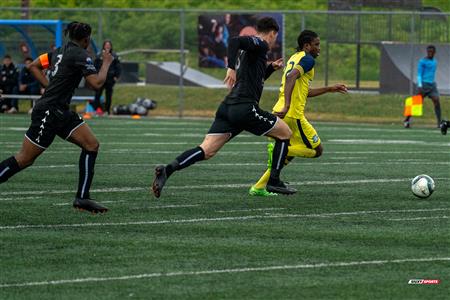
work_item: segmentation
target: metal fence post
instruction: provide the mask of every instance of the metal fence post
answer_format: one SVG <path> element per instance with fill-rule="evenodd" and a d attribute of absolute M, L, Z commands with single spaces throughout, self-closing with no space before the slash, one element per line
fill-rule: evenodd
<path fill-rule="evenodd" d="M 183 118 L 184 106 L 184 84 L 185 54 L 185 50 L 184 46 L 185 42 L 185 12 L 183 8 L 180 12 L 180 66 L 179 87 L 179 110 L 178 114 L 179 118 Z"/>
<path fill-rule="evenodd" d="M 410 28 L 410 73 L 409 90 L 409 94 L 413 96 L 414 88 L 414 50 L 415 30 L 415 15 L 413 11 L 411 15 Z"/>
<path fill-rule="evenodd" d="M 356 48 L 357 46 L 356 53 L 356 80 L 355 85 L 356 83 L 356 89 L 360 89 L 360 74 L 361 54 L 361 42 L 360 44 L 361 36 L 360 38 L 361 30 L 361 17 L 360 13 L 357 14 L 356 27 Z"/>
<path fill-rule="evenodd" d="M 102 23 L 102 13 L 100 11 L 97 13 L 98 21 L 98 26 L 97 43 L 98 45 L 102 45 L 103 41 Z"/>
<path fill-rule="evenodd" d="M 329 18 L 330 16 L 328 12 L 326 16 L 327 20 L 326 24 L 327 22 L 326 29 L 327 27 L 326 34 L 326 39 L 325 58 L 325 66 L 324 85 L 327 86 L 328 86 L 329 78 L 329 53 L 330 41 L 330 37 L 329 30 L 330 26 L 329 22 L 330 22 Z"/>
<path fill-rule="evenodd" d="M 283 61 L 287 62 L 286 61 L 285 52 L 286 47 L 285 42 L 285 30 L 286 32 L 285 19 L 286 15 L 284 14 L 282 14 L 282 55 Z"/>

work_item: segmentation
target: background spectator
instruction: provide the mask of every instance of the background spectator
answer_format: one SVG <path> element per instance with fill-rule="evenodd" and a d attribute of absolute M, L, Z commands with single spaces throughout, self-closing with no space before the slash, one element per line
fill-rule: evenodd
<path fill-rule="evenodd" d="M 106 51 L 111 53 L 113 57 L 113 62 L 112 62 L 107 74 L 107 78 L 103 87 L 99 89 L 96 93 L 94 102 L 93 106 L 97 113 L 101 115 L 104 112 L 110 114 L 111 105 L 112 101 L 113 87 L 118 80 L 120 76 L 121 72 L 121 66 L 119 58 L 113 50 L 112 42 L 109 40 L 105 40 L 102 47 L 102 51 Z M 94 62 L 94 65 L 98 71 L 101 67 L 103 62 L 102 59 L 102 53 L 100 52 Z M 105 89 L 105 105 L 103 109 L 99 99 Z"/>
<path fill-rule="evenodd" d="M 3 94 L 17 94 L 18 90 L 18 72 L 12 60 L 10 55 L 6 54 L 3 59 L 3 64 L 0 71 L 0 89 L 3 90 Z M 15 101 L 16 105 L 14 108 L 12 105 L 12 99 L 3 99 L 0 104 L 0 112 L 4 112 L 6 111 L 11 113 L 16 112 L 18 108 L 17 105 L 17 101 Z"/>
<path fill-rule="evenodd" d="M 38 82 L 30 72 L 28 69 L 28 67 L 31 63 L 33 61 L 31 57 L 26 57 L 24 61 L 24 66 L 21 70 L 19 76 L 19 94 L 24 95 L 39 95 L 40 93 L 40 86 Z M 18 99 L 14 99 L 12 102 L 12 106 L 18 109 L 17 100 Z M 31 101 L 31 109 L 33 106 L 33 101 Z"/>

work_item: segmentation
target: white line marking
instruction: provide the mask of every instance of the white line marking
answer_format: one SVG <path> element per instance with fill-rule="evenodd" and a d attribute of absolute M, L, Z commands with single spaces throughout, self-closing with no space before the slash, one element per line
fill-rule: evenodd
<path fill-rule="evenodd" d="M 51 205 L 56 206 L 71 206 L 74 204 L 70 203 L 54 203 Z M 101 201 L 102 205 L 104 203 L 116 203 L 127 202 L 123 200 L 119 200 L 117 201 Z"/>
<path fill-rule="evenodd" d="M 388 183 L 403 182 L 410 182 L 412 178 L 395 178 L 391 179 L 385 178 L 387 179 L 377 179 L 355 180 L 331 181 L 313 181 L 295 182 L 291 182 L 290 185 L 300 186 L 299 185 L 305 186 L 308 185 L 327 185 L 350 184 Z M 254 183 L 240 183 L 238 184 L 223 184 L 201 185 L 173 186 L 166 187 L 166 189 L 199 189 L 222 188 L 238 188 L 251 186 Z M 0 196 L 13 195 L 56 194 L 76 193 L 76 190 L 61 190 L 57 191 L 53 190 L 49 191 L 44 191 L 41 190 L 37 191 L 18 191 L 4 192 L 0 193 Z M 111 188 L 95 189 L 90 191 L 94 193 L 104 193 L 127 192 L 132 192 L 146 190 L 148 188 L 140 186 L 142 187 L 131 187 Z M 448 181 L 450 178 L 433 178 L 436 180 Z"/>
<path fill-rule="evenodd" d="M 297 160 L 297 161 L 294 160 L 293 164 L 297 164 L 303 166 L 313 166 L 336 165 L 400 165 L 406 165 L 404 164 L 413 165 L 419 164 L 424 165 L 450 165 L 450 162 L 440 161 L 407 161 L 397 162 L 393 161 L 375 162 L 306 162 Z M 206 163 L 202 162 L 196 166 L 220 166 L 224 167 L 247 166 L 264 166 L 268 164 L 262 162 L 258 163 Z M 153 163 L 118 164 L 104 164 L 98 163 L 96 167 L 100 166 L 105 167 L 118 167 L 147 166 L 151 167 L 157 165 Z M 32 167 L 33 169 L 40 168 L 38 169 L 55 168 L 72 168 L 78 166 L 74 164 L 63 164 L 61 165 L 41 165 Z M 174 153 L 180 153 L 175 151 L 174 151 Z M 154 152 L 148 152 L 151 153 L 156 153 Z"/>
<path fill-rule="evenodd" d="M 269 207 L 267 208 L 263 208 L 249 209 L 231 210 L 218 210 L 215 212 L 221 213 L 238 212 L 243 212 L 260 211 L 267 211 L 280 210 L 284 210 L 287 208 L 279 208 L 273 207 Z"/>
<path fill-rule="evenodd" d="M 385 140 L 367 139 L 330 139 L 332 140 L 327 140 L 326 143 L 333 144 L 350 144 L 355 145 L 353 144 L 368 145 L 381 144 L 386 145 L 384 144 L 403 145 L 416 145 L 431 146 L 429 145 L 438 146 L 450 146 L 450 143 L 430 142 L 423 141 L 417 140 L 389 140 L 383 139 Z"/>
<path fill-rule="evenodd" d="M 418 212 L 443 211 L 450 210 L 450 208 L 438 208 L 434 209 L 420 209 L 398 210 L 385 210 L 363 211 L 329 213 L 313 214 L 287 214 L 265 215 L 251 215 L 231 217 L 200 218 L 188 219 L 172 219 L 164 220 L 142 221 L 122 222 L 100 223 L 89 223 L 67 224 L 38 224 L 34 225 L 30 224 L 24 224 L 4 226 L 0 226 L 0 230 L 26 229 L 31 228 L 35 229 L 40 228 L 44 229 L 90 227 L 113 226 L 153 225 L 170 224 L 180 224 L 193 223 L 210 222 L 233 221 L 244 221 L 256 219 L 268 219 L 291 218 L 317 218 L 341 216 L 371 214 L 401 213 Z"/>
<path fill-rule="evenodd" d="M 32 195 L 37 194 L 41 195 L 46 194 L 59 194 L 76 193 L 76 190 L 59 190 L 44 191 L 41 190 L 37 191 L 32 191 L 10 192 L 3 192 L 0 194 L 1 196 L 8 195 Z M 108 188 L 91 190 L 91 192 L 104 193 L 124 192 L 128 192 L 145 190 L 148 188 L 140 187 L 124 187 L 120 188 Z"/>
<path fill-rule="evenodd" d="M 408 218 L 391 219 L 387 219 L 385 220 L 394 221 L 413 221 L 420 220 L 437 219 L 446 219 L 450 218 L 449 216 L 436 216 L 434 217 L 426 217 Z"/>
<path fill-rule="evenodd" d="M 246 267 L 230 269 L 216 269 L 193 271 L 180 271 L 164 273 L 149 273 L 111 277 L 92 277 L 45 281 L 13 283 L 6 283 L 0 284 L 0 288 L 22 287 L 33 286 L 43 286 L 93 282 L 100 282 L 126 280 L 152 278 L 184 276 L 196 276 L 220 274 L 226 274 L 250 272 L 276 271 L 283 270 L 310 269 L 337 267 L 348 267 L 370 265 L 377 265 L 424 262 L 450 261 L 450 257 L 431 257 L 429 258 L 414 258 L 387 260 L 358 261 L 342 262 L 331 262 L 311 264 L 284 265 L 252 267 Z"/>
<path fill-rule="evenodd" d="M 12 197 L 4 198 L 0 198 L 0 201 L 18 201 L 25 200 L 40 199 L 44 197 L 42 196 L 33 196 L 29 197 L 22 197 L 18 198 Z"/>

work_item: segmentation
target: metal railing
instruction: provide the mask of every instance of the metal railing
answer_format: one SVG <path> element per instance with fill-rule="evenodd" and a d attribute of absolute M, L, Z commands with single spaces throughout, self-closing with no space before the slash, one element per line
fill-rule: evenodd
<path fill-rule="evenodd" d="M 115 48 L 127 54 L 127 59 L 134 59 L 130 49 L 170 49 L 177 53 L 154 54 L 159 60 L 172 59 L 176 56 L 180 64 L 179 89 L 179 116 L 182 116 L 185 108 L 184 97 L 184 74 L 186 61 L 195 62 L 198 51 L 197 23 L 199 15 L 250 14 L 262 13 L 267 14 L 279 13 L 283 15 L 282 50 L 285 57 L 289 56 L 296 46 L 296 39 L 301 30 L 312 29 L 321 35 L 323 59 L 316 60 L 316 79 L 326 85 L 338 80 L 346 82 L 356 89 L 368 89 L 377 90 L 379 86 L 379 61 L 382 41 L 389 41 L 409 44 L 412 52 L 414 44 L 437 43 L 448 43 L 450 39 L 450 13 L 406 11 L 315 11 L 293 10 L 234 10 L 186 9 L 163 9 L 131 8 L 127 9 L 109 8 L 30 8 L 30 18 L 35 19 L 61 19 L 65 21 L 77 20 L 89 23 L 93 26 L 93 38 L 99 44 L 106 38 L 111 39 Z M 16 7 L 1 7 L 0 12 L 0 19 L 19 19 L 22 8 Z M 8 41 L 8 35 L 3 34 L 0 27 L 0 44 L 3 40 L 4 47 L 10 47 L 15 42 L 13 36 Z M 413 71 L 417 62 L 413 60 L 413 53 L 406 53 L 411 56 L 410 67 L 411 71 L 410 78 L 414 77 Z M 217 72 L 209 69 L 197 68 L 204 72 L 217 76 Z M 40 34 L 36 33 L 36 40 L 47 39 Z M 410 88 L 412 93 L 413 82 L 411 81 Z M 190 67 L 196 67 L 194 63 L 190 63 Z M 279 85 L 273 81 L 272 86 Z"/>

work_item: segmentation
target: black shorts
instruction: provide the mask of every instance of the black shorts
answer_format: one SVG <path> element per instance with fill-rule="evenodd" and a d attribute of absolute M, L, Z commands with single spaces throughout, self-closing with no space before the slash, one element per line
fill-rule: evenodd
<path fill-rule="evenodd" d="M 62 110 L 58 108 L 51 108 L 47 106 L 41 106 L 34 108 L 31 117 L 32 121 L 30 126 L 25 135 L 32 143 L 39 147 L 44 149 L 48 148 L 53 141 L 56 135 L 65 140 L 69 138 L 73 131 L 83 124 L 84 120 L 76 113 L 69 110 Z"/>
<path fill-rule="evenodd" d="M 232 138 L 245 130 L 256 135 L 264 135 L 270 131 L 275 125 L 277 121 L 277 117 L 269 112 L 263 110 L 255 103 L 250 103 L 228 104 L 222 102 L 219 107 L 216 113 L 215 119 L 208 132 L 208 134 L 215 134 L 230 133 Z"/>

